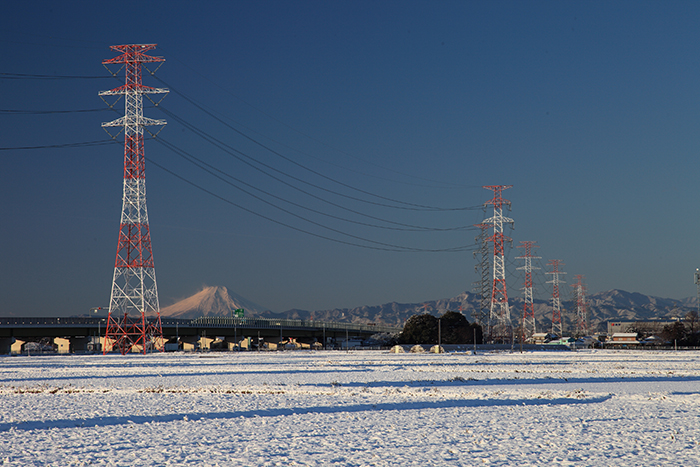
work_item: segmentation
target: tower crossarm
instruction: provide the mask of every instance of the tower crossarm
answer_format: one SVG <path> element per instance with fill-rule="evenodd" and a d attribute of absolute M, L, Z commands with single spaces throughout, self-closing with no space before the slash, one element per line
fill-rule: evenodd
<path fill-rule="evenodd" d="M 103 65 L 112 64 L 117 64 L 135 62 L 145 63 L 162 62 L 166 60 L 162 57 L 156 57 L 147 55 L 144 53 L 154 49 L 158 44 L 128 44 L 124 45 L 120 45 L 110 46 L 111 49 L 117 52 L 123 52 L 119 56 L 101 61 Z"/>
<path fill-rule="evenodd" d="M 153 119 L 146 117 L 128 117 L 124 116 L 110 122 L 106 122 L 101 124 L 102 128 L 111 127 L 122 127 L 131 125 L 136 126 L 162 126 L 167 124 L 167 121 L 162 119 Z"/>
<path fill-rule="evenodd" d="M 502 198 L 502 191 L 513 187 L 513 185 L 496 185 L 492 186 L 483 186 L 484 189 L 488 189 L 494 191 L 494 198 L 486 202 L 485 205 L 492 205 L 496 208 L 500 209 L 504 205 L 511 205 L 510 201 Z"/>
<path fill-rule="evenodd" d="M 169 93 L 169 89 L 165 88 L 155 88 L 141 85 L 141 86 L 134 85 L 126 86 L 128 85 L 123 85 L 119 87 L 111 90 L 98 92 L 98 96 L 113 96 L 124 95 L 132 93 L 147 94 L 162 94 Z"/>
<path fill-rule="evenodd" d="M 498 216 L 500 217 L 493 217 L 483 220 L 482 223 L 487 224 L 496 224 L 494 223 L 500 222 L 504 224 L 513 224 L 514 220 L 510 218 L 502 216 Z"/>

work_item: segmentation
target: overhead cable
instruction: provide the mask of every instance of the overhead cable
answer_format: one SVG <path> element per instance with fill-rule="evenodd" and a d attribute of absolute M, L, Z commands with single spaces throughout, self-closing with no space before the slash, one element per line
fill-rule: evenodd
<path fill-rule="evenodd" d="M 194 133 L 211 144 L 228 153 L 240 161 L 261 172 L 277 180 L 280 180 L 256 166 L 241 159 L 238 154 L 255 163 L 286 177 L 323 191 L 352 200 L 374 205 L 390 208 L 403 210 L 422 211 L 457 211 L 477 209 L 481 209 L 481 206 L 460 208 L 438 208 L 422 205 L 407 203 L 376 195 L 371 195 L 379 198 L 406 205 L 407 206 L 399 206 L 363 199 L 338 192 L 307 181 L 276 168 L 268 164 L 264 163 L 218 139 L 185 120 L 162 106 L 159 106 L 163 112 L 174 120 L 177 121 Z M 337 182 L 342 185 L 347 186 L 341 182 Z"/>
<path fill-rule="evenodd" d="M 10 73 L 0 72 L 0 79 L 19 79 L 17 80 L 30 79 L 57 80 L 64 79 L 112 79 L 112 76 L 106 76 L 102 75 L 98 76 L 88 76 L 66 75 L 56 75 L 36 74 L 14 73 Z"/>
<path fill-rule="evenodd" d="M 220 169 L 219 169 L 188 152 L 183 150 L 160 136 L 156 140 L 181 157 L 203 170 L 239 190 L 262 201 L 267 202 L 241 188 L 240 185 L 244 185 L 254 190 L 281 201 L 311 212 L 339 220 L 360 225 L 381 229 L 405 231 L 420 232 L 452 231 L 465 230 L 473 230 L 472 226 L 464 226 L 445 228 L 426 227 L 392 221 L 363 213 L 332 202 L 324 198 L 320 197 L 299 189 L 279 179 L 279 181 L 312 197 L 320 201 L 325 202 L 331 205 L 374 220 L 396 225 L 402 227 L 394 227 L 372 224 L 353 220 L 320 211 L 294 202 L 271 193 L 244 181 Z M 234 184 L 211 171 L 217 172 L 227 178 L 236 181 L 238 184 Z"/>
<path fill-rule="evenodd" d="M 48 145 L 30 146 L 8 147 L 0 147 L 0 151 L 17 150 L 28 150 L 43 149 L 66 148 L 96 146 L 112 144 L 116 142 L 113 140 L 102 140 L 100 141 L 95 141 L 75 143 L 58 144 Z"/>
<path fill-rule="evenodd" d="M 334 147 L 333 146 L 310 135 L 305 133 L 259 108 L 232 92 L 230 88 L 219 84 L 189 65 L 189 64 L 178 59 L 176 55 L 172 58 L 193 72 L 203 78 L 207 80 L 224 92 L 232 96 L 249 107 L 298 134 L 308 139 L 361 162 L 372 165 L 381 169 L 411 178 L 428 182 L 437 183 L 442 186 L 449 185 L 456 188 L 473 188 L 476 186 L 472 186 L 450 183 L 446 183 L 442 181 L 433 180 L 401 172 L 389 167 L 385 167 L 372 161 L 361 158 L 357 156 Z M 397 183 L 408 183 L 377 176 L 356 171 L 352 169 L 345 169 L 371 177 L 377 178 Z M 410 184 L 414 186 L 427 186 L 423 185 Z M 335 165 L 325 160 L 324 162 Z M 237 124 L 246 127 L 239 123 Z M 158 46 L 162 49 L 164 47 Z M 250 130 L 259 133 L 254 130 Z"/>
<path fill-rule="evenodd" d="M 364 241 L 380 245 L 381 246 L 366 245 L 338 239 L 319 234 L 293 226 L 284 222 L 269 217 L 240 205 L 201 186 L 161 165 L 147 157 L 149 163 L 172 175 L 186 183 L 226 203 L 256 216 L 299 232 L 334 242 L 338 243 L 367 249 L 397 252 L 429 252 L 433 253 L 442 252 L 458 252 L 471 250 L 473 246 L 465 246 L 442 249 L 426 249 L 406 247 L 402 246 L 368 240 L 361 237 L 349 235 L 352 237 Z"/>
<path fill-rule="evenodd" d="M 57 114 L 77 113 L 98 112 L 110 111 L 113 109 L 107 108 L 100 108 L 98 109 L 91 109 L 69 110 L 14 110 L 0 109 L 0 114 L 25 115 Z"/>
<path fill-rule="evenodd" d="M 323 174 L 300 163 L 278 152 L 233 126 L 208 110 L 203 106 L 176 89 L 160 78 L 154 77 L 166 86 L 173 92 L 177 94 L 191 104 L 217 121 L 233 131 L 257 145 L 283 159 L 317 176 L 347 188 L 364 194 L 370 196 L 395 203 L 422 209 L 422 210 L 445 211 L 460 211 L 473 209 L 473 207 L 446 208 L 430 206 L 406 202 L 386 197 L 355 187 Z"/>

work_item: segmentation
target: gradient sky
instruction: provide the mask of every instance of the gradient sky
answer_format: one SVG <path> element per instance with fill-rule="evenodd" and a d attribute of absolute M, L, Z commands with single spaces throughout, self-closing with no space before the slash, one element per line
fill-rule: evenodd
<path fill-rule="evenodd" d="M 109 303 L 121 204 L 123 152 L 122 144 L 25 150 L 5 149 L 107 140 L 100 124 L 120 115 L 107 111 L 30 114 L 7 111 L 74 111 L 106 108 L 97 92 L 119 86 L 100 63 L 115 56 L 108 46 L 129 43 L 158 43 L 154 53 L 167 59 L 155 78 L 145 75 L 143 84 L 172 88 L 161 109 L 146 105 L 145 116 L 169 120 L 160 137 L 228 175 L 265 191 L 262 202 L 194 166 L 156 141 L 146 141 L 148 206 L 161 307 L 192 294 L 205 285 L 221 285 L 275 312 L 296 308 L 311 310 L 447 298 L 472 289 L 475 278 L 473 252 L 395 252 L 369 249 L 324 239 L 284 226 L 363 246 L 389 245 L 434 250 L 474 245 L 475 230 L 413 232 L 375 228 L 405 224 L 443 228 L 470 226 L 485 218 L 481 209 L 430 212 L 391 208 L 366 202 L 455 208 L 480 206 L 492 196 L 482 185 L 514 185 L 503 196 L 512 202 L 513 242 L 537 241 L 540 271 L 536 279 L 535 298 L 548 298 L 544 265 L 551 259 L 562 259 L 569 285 L 582 273 L 590 293 L 618 289 L 677 299 L 696 295 L 693 273 L 698 265 L 698 174 L 700 167 L 700 2 L 415 2 L 326 1 L 147 2 L 25 2 L 6 3 L 0 22 L 0 142 L 3 171 L 0 235 L 4 249 L 0 280 L 0 315 L 47 316 L 78 314 Z M 250 167 L 198 136 L 189 124 L 272 169 L 276 177 L 316 195 L 314 199 Z M 518 249 L 508 251 L 508 295 L 520 297 L 522 282 Z M 10 74 L 107 78 L 11 79 Z M 310 212 L 306 208 L 372 225 L 360 225 Z"/>

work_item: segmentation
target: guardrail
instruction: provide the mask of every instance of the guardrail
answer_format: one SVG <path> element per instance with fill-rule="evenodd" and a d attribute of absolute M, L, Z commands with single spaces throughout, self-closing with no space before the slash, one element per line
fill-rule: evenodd
<path fill-rule="evenodd" d="M 92 325 L 96 326 L 100 323 L 106 322 L 106 318 L 90 317 L 74 317 L 72 318 L 0 318 L 0 327 L 6 327 L 11 326 L 15 327 L 20 326 L 30 326 L 34 327 L 39 326 L 68 326 L 75 325 L 77 326 Z"/>
<path fill-rule="evenodd" d="M 202 317 L 191 320 L 190 326 L 225 327 L 232 327 L 236 326 L 250 328 L 263 328 L 267 329 L 280 327 L 285 328 L 309 328 L 343 330 L 366 332 L 380 332 L 393 333 L 400 332 L 402 328 L 381 325 L 335 322 L 329 322 L 313 320 L 275 319 L 253 318 L 219 317 Z"/>

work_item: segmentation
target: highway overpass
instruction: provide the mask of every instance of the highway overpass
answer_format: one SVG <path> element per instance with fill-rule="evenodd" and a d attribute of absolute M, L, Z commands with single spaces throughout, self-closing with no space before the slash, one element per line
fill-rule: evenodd
<path fill-rule="evenodd" d="M 400 333 L 401 328 L 382 325 L 333 322 L 309 320 L 271 319 L 224 317 L 201 317 L 194 319 L 161 319 L 164 339 L 173 341 L 177 339 L 191 341 L 204 337 L 220 337 L 232 341 L 247 337 L 255 339 L 259 337 L 268 342 L 275 342 L 292 337 L 301 341 L 322 342 L 332 339 L 344 342 L 346 338 L 353 339 L 365 339 L 376 333 Z M 47 338 L 52 339 L 61 338 L 70 340 L 72 350 L 78 352 L 87 350 L 87 344 L 99 336 L 104 336 L 107 317 L 86 317 L 64 318 L 0 318 L 0 354 L 10 353 L 10 347 L 15 339 L 25 341 L 37 341 Z"/>

